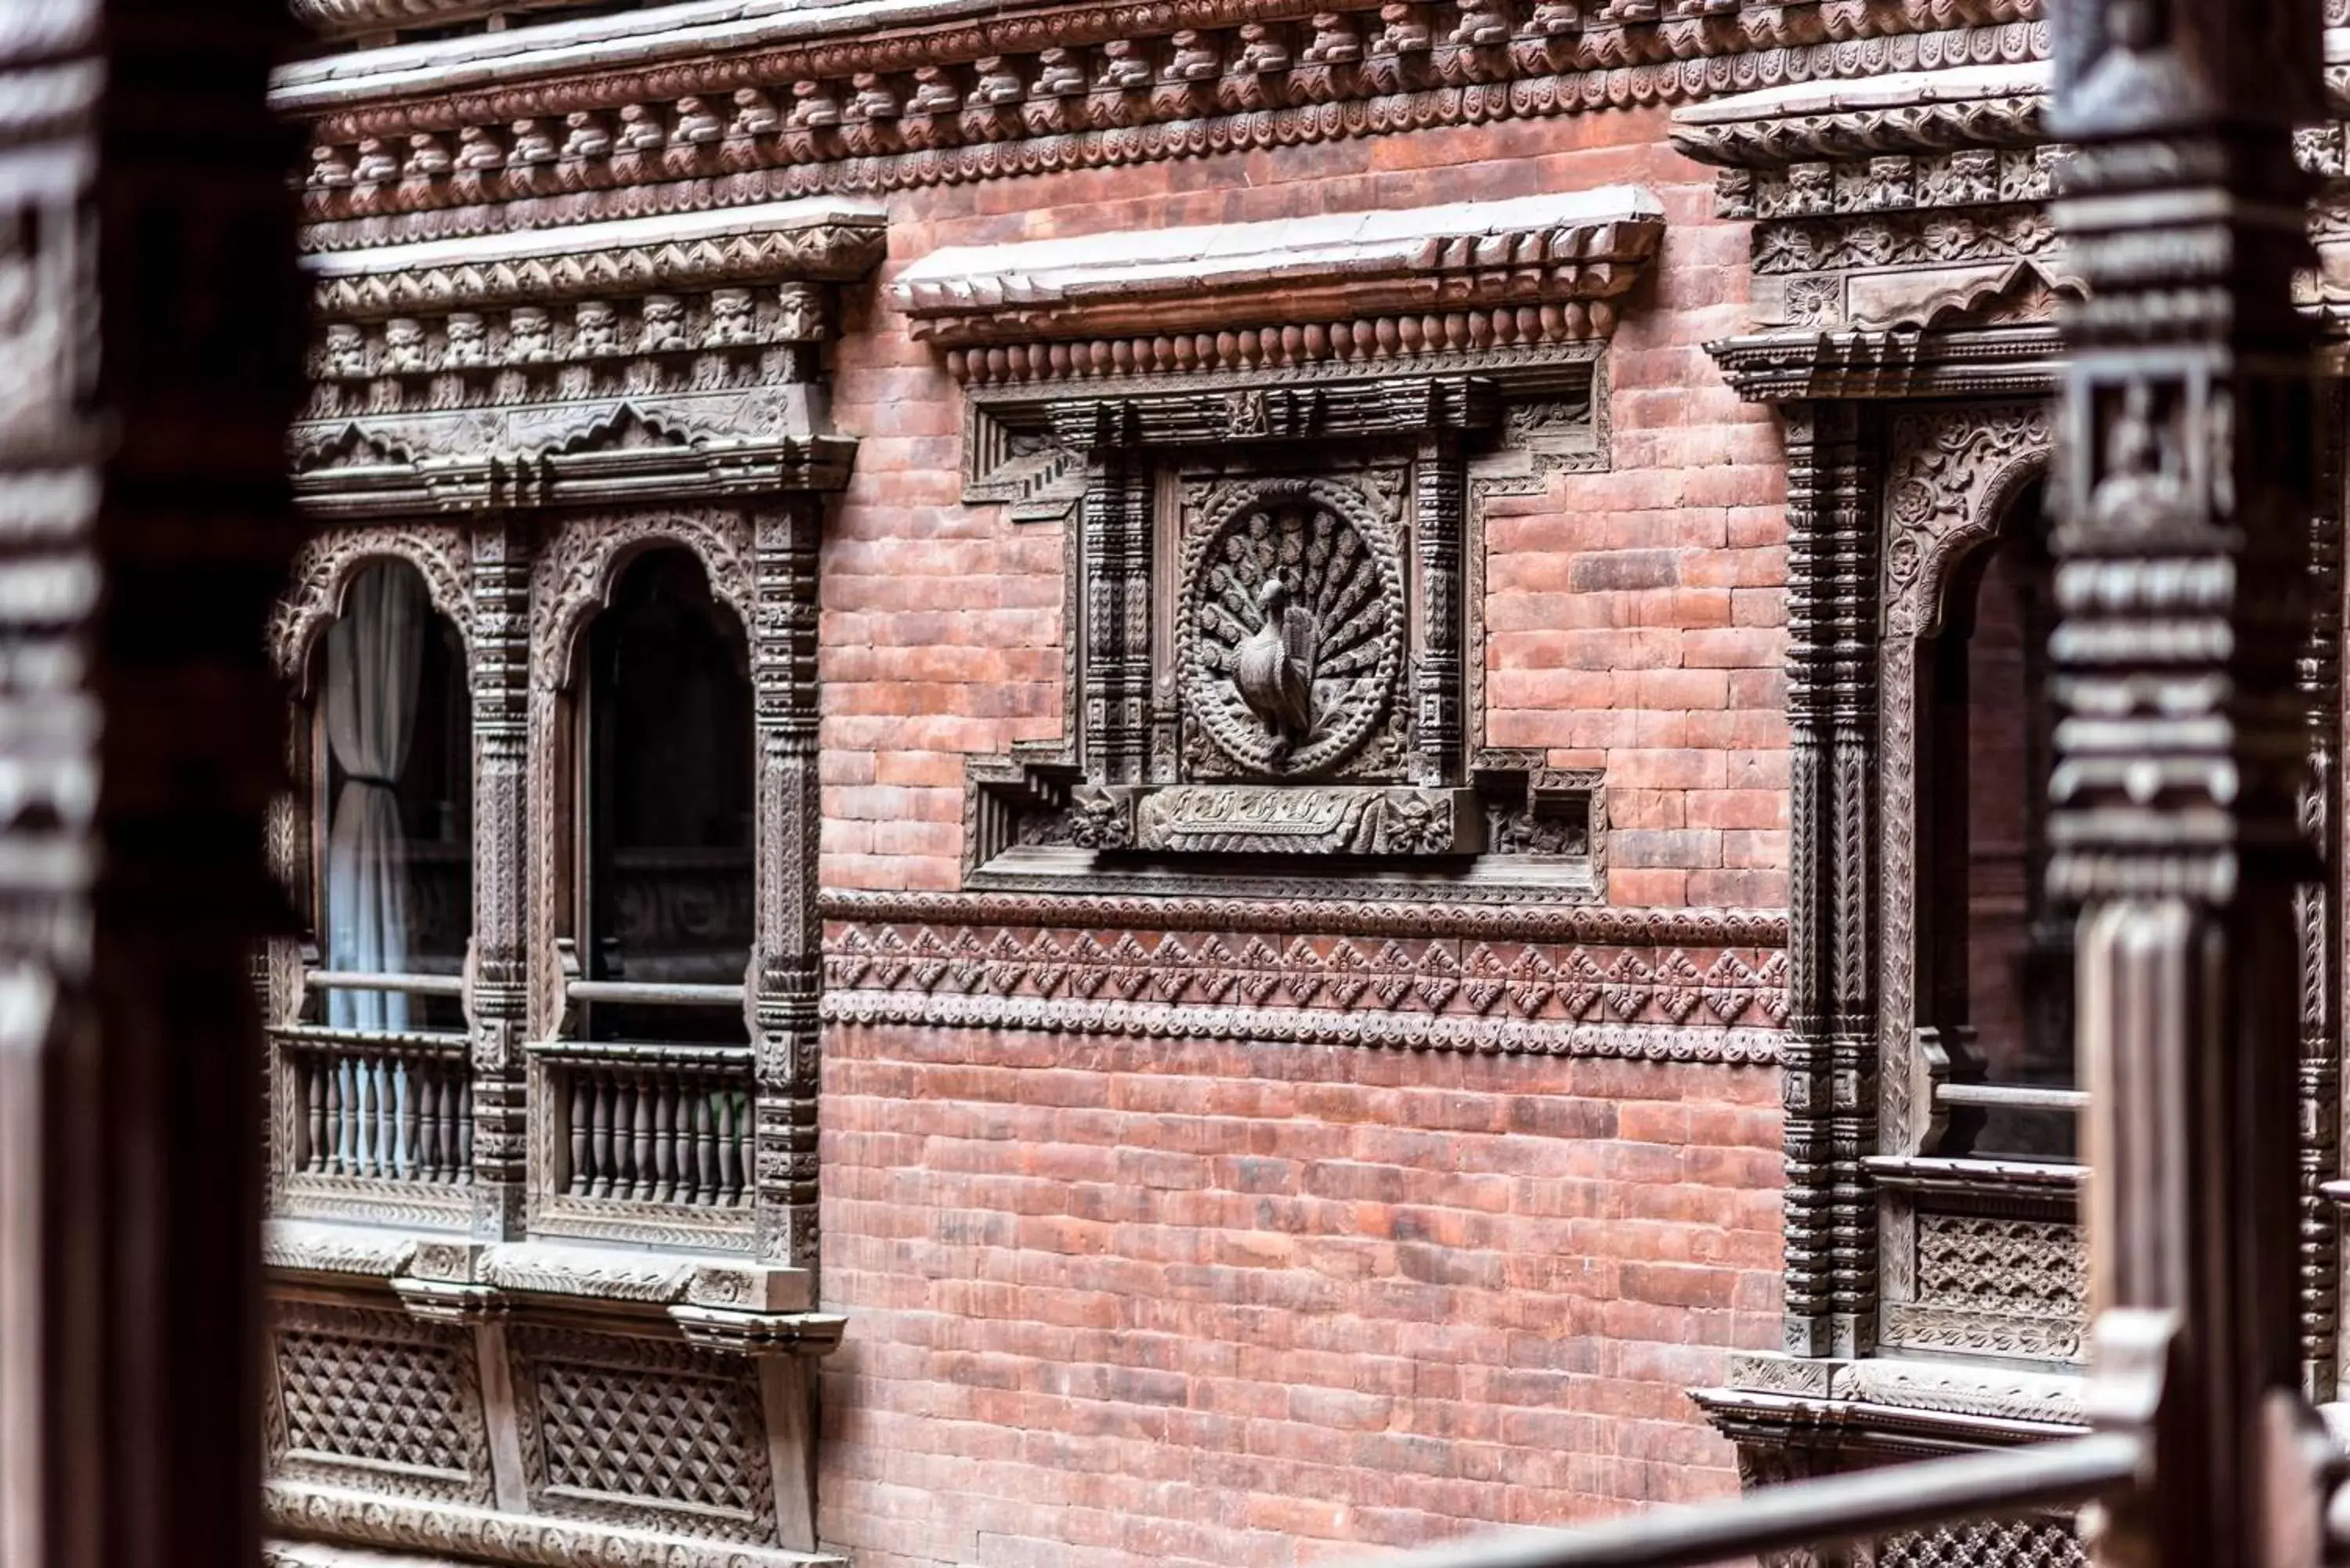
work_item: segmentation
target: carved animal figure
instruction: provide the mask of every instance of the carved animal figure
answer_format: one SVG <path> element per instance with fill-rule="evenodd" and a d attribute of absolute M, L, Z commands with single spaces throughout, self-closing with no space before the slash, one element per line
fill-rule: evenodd
<path fill-rule="evenodd" d="M 1259 627 L 1233 650 L 1232 678 L 1243 701 L 1285 744 L 1304 736 L 1311 728 L 1315 627 L 1312 612 L 1305 607 L 1288 604 L 1288 587 L 1277 573 L 1262 584 L 1257 597 L 1262 618 Z"/>

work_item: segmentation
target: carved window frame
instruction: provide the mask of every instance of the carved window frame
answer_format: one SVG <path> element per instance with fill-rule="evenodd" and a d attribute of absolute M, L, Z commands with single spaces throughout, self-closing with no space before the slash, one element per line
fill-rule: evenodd
<path fill-rule="evenodd" d="M 1877 844 L 1877 1155 L 1870 1163 L 1880 1192 L 1877 1347 L 1889 1354 L 1959 1355 L 2073 1366 L 2085 1357 L 2076 1203 L 2078 1168 L 1982 1157 L 1944 1157 L 1935 1147 L 1938 1089 L 1948 1072 L 1948 1051 L 1919 1021 L 1918 979 L 1929 934 L 1917 909 L 1943 887 L 1924 834 L 1920 783 L 1920 660 L 1933 651 L 1961 565 L 1998 538 L 2028 490 L 2045 476 L 2052 448 L 2052 412 L 2040 400 L 1901 407 L 1887 416 L 1879 523 Z"/>
<path fill-rule="evenodd" d="M 1610 457 L 1606 340 L 1435 357 L 1365 374 L 1361 368 L 1138 377 L 1060 387 L 971 389 L 964 421 L 967 504 L 1005 503 L 1015 524 L 1064 524 L 1064 737 L 969 766 L 962 877 L 967 888 L 1052 892 L 1114 891 L 1360 897 L 1362 878 L 1324 879 L 1229 846 L 1137 846 L 1137 801 L 1192 783 L 1179 765 L 1176 682 L 1183 475 L 1221 472 L 1232 485 L 1340 482 L 1380 465 L 1409 471 L 1402 499 L 1411 652 L 1434 649 L 1453 669 L 1414 681 L 1419 660 L 1411 658 L 1392 701 L 1411 715 L 1418 774 L 1392 787 L 1440 789 L 1469 842 L 1505 842 L 1511 850 L 1428 863 L 1399 853 L 1367 858 L 1384 897 L 1459 897 L 1465 886 L 1502 900 L 1603 901 L 1606 885 L 1605 779 L 1599 769 L 1547 767 L 1544 753 L 1497 750 L 1484 744 L 1485 504 L 1491 495 L 1540 493 L 1555 472 L 1603 471 Z M 1109 650 L 1093 630 L 1107 603 L 1144 606 L 1128 648 Z M 1431 575 L 1452 601 L 1450 646 L 1429 636 L 1419 598 Z M 1094 674 L 1107 661 L 1140 672 L 1114 698 Z M 1018 853 L 1038 818 L 1047 821 L 1055 854 Z"/>
<path fill-rule="evenodd" d="M 629 566 L 648 553 L 673 547 L 691 556 L 708 579 L 713 600 L 740 620 L 746 646 L 754 645 L 759 620 L 753 521 L 746 513 L 680 507 L 622 516 L 595 515 L 563 517 L 549 528 L 534 565 L 530 612 L 529 938 L 530 999 L 525 1035 L 529 1142 L 526 1217 L 531 1234 L 733 1251 L 751 1250 L 758 1231 L 755 1131 L 744 1128 L 744 1202 L 732 1209 L 570 1195 L 558 1189 L 556 1176 L 567 1159 L 554 1081 L 557 1049 L 584 1043 L 576 1031 L 568 985 L 577 975 L 571 947 L 579 938 L 578 877 L 588 849 L 588 822 L 579 793 L 588 638 Z M 774 854 L 754 797 L 753 888 L 754 921 L 763 904 L 757 893 Z M 754 932 L 744 996 L 746 1039 L 760 1038 L 754 995 L 763 932 Z M 763 696 L 754 655 L 754 729 Z"/>
<path fill-rule="evenodd" d="M 349 1218 L 434 1230 L 463 1230 L 470 1222 L 474 1201 L 467 1182 L 426 1182 L 300 1172 L 292 1168 L 300 1116 L 290 1032 L 300 1030 L 311 991 L 310 975 L 325 968 L 319 939 L 323 823 L 316 819 L 319 780 L 317 673 L 324 636 L 342 613 L 349 588 L 364 571 L 381 563 L 413 568 L 424 585 L 431 611 L 454 627 L 463 651 L 469 696 L 476 675 L 475 641 L 467 538 L 462 525 L 417 524 L 404 526 L 330 528 L 305 542 L 270 624 L 267 648 L 289 701 L 285 755 L 290 789 L 272 807 L 267 851 L 273 869 L 294 908 L 300 940 L 271 943 L 265 985 L 265 1013 L 269 1028 L 265 1211 L 288 1218 Z M 478 768 L 468 766 L 478 801 Z"/>
<path fill-rule="evenodd" d="M 473 704 L 474 926 L 465 969 L 465 1003 L 476 1086 L 474 1181 L 469 1186 L 294 1178 L 286 1168 L 297 1107 L 277 1049 L 270 1064 L 269 1213 L 279 1218 L 343 1219 L 429 1230 L 685 1247 L 810 1268 L 816 1255 L 815 1116 L 818 943 L 813 869 L 819 826 L 816 751 L 815 609 L 819 503 L 813 496 L 784 495 L 741 503 L 551 514 L 535 522 L 494 515 L 465 524 L 393 523 L 328 528 L 310 542 L 272 624 L 271 651 L 296 710 L 286 755 L 292 788 L 273 811 L 270 852 L 291 897 L 307 910 L 313 867 L 307 673 L 318 640 L 359 571 L 378 559 L 404 560 L 423 574 L 433 607 L 457 625 Z M 584 667 L 577 655 L 594 615 L 635 556 L 668 545 L 692 553 L 727 610 L 739 618 L 751 652 L 754 735 L 754 945 L 745 995 L 753 1093 L 740 1207 L 681 1213 L 631 1199 L 594 1212 L 553 1193 L 552 1106 L 536 1044 L 563 1039 L 563 967 L 558 955 L 572 843 L 567 694 Z M 281 1027 L 296 1020 L 312 968 L 296 942 L 273 944 L 265 982 L 269 1019 Z M 482 953 L 512 943 L 511 979 L 484 974 Z"/>

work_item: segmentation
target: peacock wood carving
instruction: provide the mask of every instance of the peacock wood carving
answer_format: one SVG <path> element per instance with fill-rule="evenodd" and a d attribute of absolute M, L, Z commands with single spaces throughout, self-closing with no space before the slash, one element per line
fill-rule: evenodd
<path fill-rule="evenodd" d="M 1225 761 L 1245 774 L 1300 777 L 1327 774 L 1356 755 L 1388 714 L 1402 657 L 1402 581 L 1392 535 L 1358 493 L 1325 480 L 1262 480 L 1224 492 L 1206 512 L 1190 542 L 1187 696 L 1201 730 Z"/>

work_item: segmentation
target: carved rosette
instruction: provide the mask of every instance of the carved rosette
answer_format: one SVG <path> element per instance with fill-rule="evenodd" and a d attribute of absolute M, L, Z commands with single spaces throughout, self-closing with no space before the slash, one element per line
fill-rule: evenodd
<path fill-rule="evenodd" d="M 1182 667 L 1186 709 L 1193 722 L 1188 759 L 1195 774 L 1297 778 L 1329 774 L 1361 758 L 1357 772 L 1380 764 L 1381 748 L 1361 755 L 1397 715 L 1393 697 L 1403 659 L 1403 576 L 1390 523 L 1355 488 L 1323 479 L 1263 478 L 1214 490 L 1187 531 L 1183 565 Z M 1266 680 L 1295 684 L 1283 711 L 1280 694 L 1260 689 Z"/>

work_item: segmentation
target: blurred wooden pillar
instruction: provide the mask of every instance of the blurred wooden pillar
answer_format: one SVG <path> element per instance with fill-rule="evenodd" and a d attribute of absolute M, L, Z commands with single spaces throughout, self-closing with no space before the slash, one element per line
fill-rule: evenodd
<path fill-rule="evenodd" d="M 2055 134 L 2074 145 L 2056 219 L 2090 299 L 2069 313 L 2054 541 L 2061 622 L 2051 645 L 2060 716 L 2051 833 L 2053 892 L 2082 905 L 2080 1054 L 2094 1103 L 2089 1145 L 2093 1267 L 2100 1319 L 2095 1403 L 2106 1422 L 2151 1429 L 2157 1484 L 2106 1516 L 2096 1548 L 2104 1563 L 2216 1565 L 2313 1562 L 2321 1505 L 2313 1415 L 2300 1390 L 2295 1317 L 2297 981 L 2292 888 L 2312 870 L 2296 806 L 2308 752 L 2293 659 L 2306 630 L 2313 441 L 2309 332 L 2289 304 L 2290 271 L 2304 253 L 2304 184 L 2291 153 L 2293 124 L 2319 118 L 2317 6 L 2304 0 L 2061 0 Z"/>
<path fill-rule="evenodd" d="M 281 433 L 298 387 L 300 294 L 292 264 L 291 141 L 265 113 L 265 71 L 290 25 L 278 0 L 0 0 L 0 1561 L 9 1568 L 136 1568 L 255 1562 L 257 1523 L 259 1074 L 249 973 L 253 937 L 276 908 L 260 856 L 264 810 L 277 786 L 281 712 L 262 654 L 264 617 L 294 541 Z"/>

